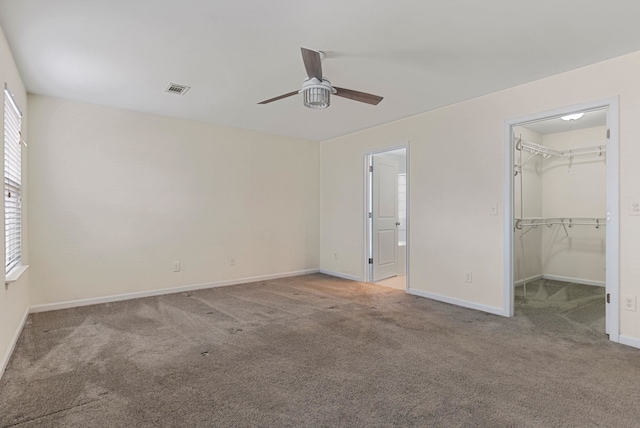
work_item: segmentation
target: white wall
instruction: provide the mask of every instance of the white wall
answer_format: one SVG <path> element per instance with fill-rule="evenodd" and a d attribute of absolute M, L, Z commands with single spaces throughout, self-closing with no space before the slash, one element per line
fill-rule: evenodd
<path fill-rule="evenodd" d="M 519 165 L 523 163 L 522 171 L 514 176 L 514 218 L 520 218 L 521 206 L 523 209 L 523 217 L 542 217 L 542 189 L 543 159 L 539 156 L 531 156 L 529 152 L 516 150 L 514 144 L 514 163 Z M 542 276 L 542 238 L 543 230 L 539 228 L 532 229 L 526 227 L 515 231 L 514 240 L 514 281 L 517 283 L 523 279 L 522 271 L 525 271 L 527 280 Z M 531 130 L 519 126 L 514 128 L 514 136 L 538 144 L 543 144 L 543 136 Z M 524 200 L 521 201 L 521 184 L 523 192 Z M 524 247 L 524 259 L 522 257 Z M 522 154 L 522 160 L 519 159 Z"/>
<path fill-rule="evenodd" d="M 37 305 L 275 274 L 318 268 L 319 228 L 319 143 L 263 134 L 207 124 L 33 95 L 29 95 L 30 129 L 30 180 L 31 305 Z M 172 273 L 172 261 L 181 261 L 182 272 Z M 232 256 L 237 265 L 230 266 Z"/>
<path fill-rule="evenodd" d="M 640 53 L 635 53 L 548 78 L 321 143 L 321 232 L 320 265 L 323 269 L 364 278 L 363 153 L 410 140 L 410 287 L 414 290 L 500 311 L 505 306 L 503 277 L 504 265 L 503 206 L 497 216 L 490 216 L 490 206 L 502 202 L 505 183 L 504 134 L 505 120 L 571 105 L 620 95 L 620 196 L 621 206 L 620 279 L 621 295 L 640 295 L 640 217 L 630 217 L 628 206 L 633 201 L 640 201 L 640 170 L 637 165 L 640 154 L 640 122 L 635 118 L 640 117 Z M 631 340 L 640 340 L 640 313 L 621 310 L 620 333 Z M 473 271 L 473 283 L 464 283 L 464 270 Z M 336 252 L 340 255 L 337 261 L 331 256 Z"/>
<path fill-rule="evenodd" d="M 0 285 L 0 377 L 10 356 L 10 352 L 22 325 L 22 321 L 29 307 L 29 270 L 19 280 L 8 285 Z M 0 29 L 0 87 L 2 94 L 0 121 L 1 129 L 4 130 L 4 84 L 7 83 L 23 113 L 23 137 L 28 141 L 27 126 L 27 98 L 25 89 L 11 53 L 1 28 Z M 23 150 L 22 164 L 23 174 L 23 202 L 22 206 L 23 218 L 27 216 L 28 208 L 26 199 L 28 195 L 28 183 L 26 170 L 28 166 L 27 150 Z M 23 257 L 23 264 L 29 264 L 29 250 L 26 238 L 22 249 Z M 28 227 L 23 220 L 23 236 L 28 236 Z M 4 224 L 4 210 L 0 209 L 1 224 Z M 2 260 L 5 260 L 4 245 L 2 245 Z M 4 235 L 1 240 L 4 242 Z"/>
<path fill-rule="evenodd" d="M 542 181 L 543 193 L 543 217 L 583 217 L 606 218 L 606 156 L 594 154 L 569 158 L 552 157 L 544 160 Z M 542 262 L 544 275 L 550 275 L 582 281 L 605 284 L 606 227 L 597 228 L 589 226 L 579 226 L 568 228 L 568 237 L 561 226 L 555 226 L 551 228 L 542 227 Z M 560 133 L 543 135 L 543 145 L 556 150 L 563 150 L 604 145 L 606 141 L 606 126 L 603 126 Z"/>

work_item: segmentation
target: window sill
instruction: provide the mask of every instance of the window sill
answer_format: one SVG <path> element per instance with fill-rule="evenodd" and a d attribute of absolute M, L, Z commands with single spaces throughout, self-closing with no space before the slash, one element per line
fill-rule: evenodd
<path fill-rule="evenodd" d="M 29 265 L 20 265 L 11 270 L 5 277 L 5 284 L 9 284 L 10 283 L 15 282 L 21 277 L 24 272 L 28 269 Z"/>

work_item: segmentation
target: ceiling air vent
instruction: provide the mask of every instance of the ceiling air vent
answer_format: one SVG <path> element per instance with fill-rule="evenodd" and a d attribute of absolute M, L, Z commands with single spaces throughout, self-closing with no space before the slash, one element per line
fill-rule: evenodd
<path fill-rule="evenodd" d="M 190 86 L 183 85 L 174 83 L 170 83 L 165 90 L 165 92 L 174 94 L 183 95 L 190 89 Z"/>

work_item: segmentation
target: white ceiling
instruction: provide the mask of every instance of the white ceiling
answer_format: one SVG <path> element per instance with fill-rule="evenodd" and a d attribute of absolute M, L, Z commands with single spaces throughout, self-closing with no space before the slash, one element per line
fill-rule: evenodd
<path fill-rule="evenodd" d="M 562 72 L 640 49 L 640 3 L 636 0 L 544 0 L 530 1 L 498 0 L 451 0 L 445 1 L 389 0 L 237 0 L 0 0 L 0 20 L 29 92 L 314 140 L 328 139 Z M 326 51 L 323 72 L 336 86 L 372 93 L 386 97 L 377 107 L 334 96 L 328 110 L 317 111 L 304 108 L 298 95 L 263 106 L 256 102 L 298 89 L 306 76 L 299 47 Z M 170 81 L 193 87 L 184 97 L 162 92 Z"/>
<path fill-rule="evenodd" d="M 527 124 L 521 126 L 542 135 L 564 132 L 566 132 L 600 126 L 605 126 L 607 122 L 607 109 L 599 109 L 601 110 L 586 111 L 580 119 L 568 121 L 561 119 L 561 116 Z"/>

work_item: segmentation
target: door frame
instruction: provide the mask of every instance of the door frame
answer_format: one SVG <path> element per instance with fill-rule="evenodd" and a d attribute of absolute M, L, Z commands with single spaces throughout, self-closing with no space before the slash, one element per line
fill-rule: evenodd
<path fill-rule="evenodd" d="M 610 133 L 607 144 L 606 163 L 606 206 L 608 218 L 606 228 L 606 293 L 610 294 L 610 305 L 607 315 L 606 324 L 610 341 L 619 342 L 619 240 L 620 207 L 619 186 L 619 100 L 617 96 L 589 102 L 577 104 L 532 114 L 512 119 L 506 120 L 504 128 L 504 182 L 504 234 L 504 316 L 514 317 L 514 241 L 515 237 L 514 226 L 514 184 L 513 180 L 514 154 L 513 127 L 519 125 L 557 117 L 580 111 L 608 108 L 607 123 Z"/>
<path fill-rule="evenodd" d="M 369 178 L 369 165 L 370 157 L 374 155 L 400 149 L 405 149 L 406 153 L 405 161 L 406 173 L 406 233 L 405 286 L 405 293 L 410 289 L 410 180 L 410 141 L 405 141 L 407 142 L 367 151 L 363 153 L 363 171 L 364 197 L 362 214 L 364 219 L 364 233 L 363 264 L 363 282 L 372 282 L 373 280 L 369 262 L 369 250 L 371 243 L 371 237 L 369 225 L 369 208 L 371 201 L 371 190 Z"/>

